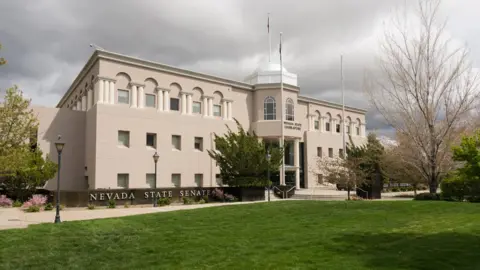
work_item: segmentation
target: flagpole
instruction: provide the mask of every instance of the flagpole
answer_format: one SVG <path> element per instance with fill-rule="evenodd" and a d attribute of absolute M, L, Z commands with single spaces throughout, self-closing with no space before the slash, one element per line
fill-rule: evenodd
<path fill-rule="evenodd" d="M 344 85 L 343 66 L 343 55 L 340 55 L 340 61 L 341 79 L 341 83 L 342 103 L 342 130 L 343 144 L 342 142 L 343 150 L 343 154 L 345 158 L 346 156 L 346 142 L 345 122 L 346 124 L 345 117 L 345 106 L 344 89 Z"/>
<path fill-rule="evenodd" d="M 267 29 L 268 33 L 269 45 L 269 64 L 271 61 L 271 37 L 269 29 L 270 31 L 270 13 L 268 13 Z"/>
<path fill-rule="evenodd" d="M 282 48 L 282 32 L 280 32 L 280 45 L 279 49 L 280 59 L 280 91 L 281 113 L 281 138 L 280 147 L 284 150 L 284 154 L 282 158 L 281 175 L 280 184 L 286 185 L 285 178 L 285 163 L 284 156 L 285 158 L 284 139 L 285 141 L 284 134 L 284 123 L 285 103 L 283 99 L 283 69 Z"/>

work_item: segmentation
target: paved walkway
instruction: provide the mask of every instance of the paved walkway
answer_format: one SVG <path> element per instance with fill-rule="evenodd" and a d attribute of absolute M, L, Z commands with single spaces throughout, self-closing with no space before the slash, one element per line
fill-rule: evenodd
<path fill-rule="evenodd" d="M 189 205 L 175 205 L 160 207 L 138 207 L 107 209 L 100 209 L 90 210 L 83 208 L 68 208 L 65 210 L 60 212 L 61 220 L 65 221 L 86 220 L 108 218 L 118 217 L 143 214 L 181 210 L 196 209 L 200 208 L 213 207 L 241 204 L 258 203 L 264 201 L 259 201 L 255 202 L 216 203 Z M 29 224 L 49 223 L 53 223 L 55 218 L 55 210 L 51 211 L 45 211 L 34 213 L 27 213 L 18 208 L 0 208 L 0 229 L 26 228 Z"/>

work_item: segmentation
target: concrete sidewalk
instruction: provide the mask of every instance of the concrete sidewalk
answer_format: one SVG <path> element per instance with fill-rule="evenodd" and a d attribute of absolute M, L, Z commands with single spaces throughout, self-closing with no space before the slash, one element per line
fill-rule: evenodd
<path fill-rule="evenodd" d="M 60 212 L 61 220 L 64 221 L 87 220 L 96 219 L 109 218 L 152 213 L 165 212 L 212 207 L 235 205 L 241 204 L 258 203 L 265 202 L 263 201 L 257 201 L 254 202 L 215 203 L 190 205 L 175 205 L 159 207 L 134 207 L 126 208 L 120 207 L 113 209 L 101 209 L 89 210 L 85 208 L 68 208 Z M 53 223 L 55 218 L 55 210 L 51 211 L 43 211 L 35 213 L 27 213 L 18 208 L 0 208 L 0 229 L 26 228 L 29 224 L 49 223 Z"/>

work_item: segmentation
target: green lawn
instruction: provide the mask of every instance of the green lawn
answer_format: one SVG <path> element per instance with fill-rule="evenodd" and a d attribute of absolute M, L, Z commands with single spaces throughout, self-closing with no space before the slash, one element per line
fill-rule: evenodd
<path fill-rule="evenodd" d="M 195 210 L 161 213 L 102 220 L 35 225 L 25 229 L 0 231 L 0 269 L 249 269 L 356 269 L 480 269 L 480 204 L 461 203 L 400 201 L 392 202 L 360 202 L 283 201 L 278 202 L 208 208 Z"/>

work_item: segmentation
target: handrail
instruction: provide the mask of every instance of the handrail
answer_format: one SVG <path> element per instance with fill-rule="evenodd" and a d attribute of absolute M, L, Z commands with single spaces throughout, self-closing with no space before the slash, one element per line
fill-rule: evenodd
<path fill-rule="evenodd" d="M 273 189 L 276 189 L 280 192 L 278 193 L 282 193 L 282 198 L 285 199 L 286 199 L 288 192 L 289 192 L 296 188 L 295 186 L 294 186 L 288 190 L 282 190 L 277 187 L 278 186 L 273 186 Z"/>
<path fill-rule="evenodd" d="M 359 187 L 356 187 L 356 189 L 358 189 L 366 193 L 367 195 L 367 199 L 369 199 L 368 193 L 369 195 L 368 191 L 364 190 Z"/>

